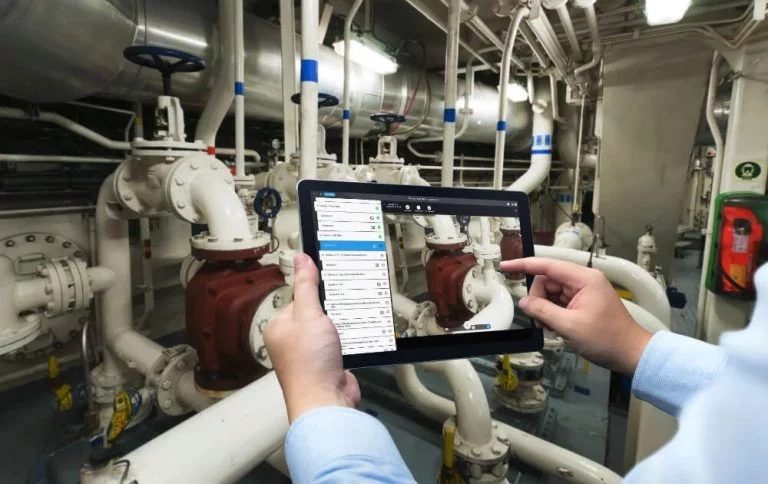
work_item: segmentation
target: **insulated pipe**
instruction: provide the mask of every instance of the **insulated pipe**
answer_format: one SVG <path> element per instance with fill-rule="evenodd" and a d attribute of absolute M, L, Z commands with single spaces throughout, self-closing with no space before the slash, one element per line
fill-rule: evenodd
<path fill-rule="evenodd" d="M 594 256 L 592 260 L 594 268 L 603 272 L 610 281 L 619 285 L 632 292 L 634 301 L 665 324 L 669 323 L 671 316 L 671 309 L 666 293 L 656 281 L 652 275 L 633 263 L 624 259 L 610 256 Z M 590 253 L 581 251 L 540 245 L 535 245 L 535 254 L 540 257 L 555 259 L 571 262 L 586 267 L 590 258 Z"/>
<path fill-rule="evenodd" d="M 99 293 L 98 314 L 101 335 L 106 345 L 104 353 L 104 370 L 107 375 L 121 375 L 123 370 L 114 357 L 118 357 L 146 375 L 157 360 L 162 357 L 165 348 L 133 330 L 132 291 L 128 221 L 117 218 L 111 208 L 120 205 L 114 192 L 113 175 L 109 175 L 102 184 L 97 198 L 96 215 L 96 252 L 99 266 L 109 269 L 114 273 L 115 280 L 114 285 Z"/>
<path fill-rule="evenodd" d="M 490 409 L 483 385 L 477 372 L 468 360 L 452 360 L 446 361 L 425 363 L 421 364 L 426 370 L 443 376 L 450 386 L 454 399 L 458 433 L 464 441 L 476 445 L 484 445 L 490 443 L 492 438 Z"/>
<path fill-rule="evenodd" d="M 125 482 L 135 481 L 144 484 L 164 484 L 170 482 L 182 482 L 190 484 L 206 484 L 216 482 L 236 482 L 281 447 L 288 425 L 287 413 L 281 389 L 275 373 L 271 372 L 223 400 L 160 435 L 121 459 L 131 464 L 126 469 Z M 182 460 L 185 465 L 168 465 Z M 205 446 L 200 443 L 201 435 L 205 440 Z"/>
<path fill-rule="evenodd" d="M 350 86 L 351 68 L 350 41 L 352 24 L 357 13 L 364 0 L 355 0 L 345 20 L 344 29 L 344 73 L 343 96 L 342 131 L 342 165 L 349 165 L 349 154 L 350 122 L 351 115 L 350 108 Z"/>
<path fill-rule="evenodd" d="M 84 126 L 56 113 L 42 111 L 34 115 L 19 109 L 4 107 L 0 107 L 0 118 L 12 119 L 30 121 L 38 120 L 52 123 L 77 134 L 99 145 L 112 150 L 120 150 L 125 151 L 130 150 L 130 142 L 114 141 Z"/>
<path fill-rule="evenodd" d="M 297 146 L 297 118 L 296 107 L 290 98 L 296 92 L 295 43 L 295 25 L 294 0 L 280 0 L 280 34 L 282 103 L 285 159 L 289 159 L 290 155 L 296 152 Z"/>
<path fill-rule="evenodd" d="M 319 20 L 319 9 L 318 0 L 301 0 L 301 67 L 300 142 L 301 161 L 300 166 L 300 179 L 317 179 L 317 141 L 318 119 L 318 84 L 319 80 L 318 71 L 319 65 L 318 61 L 319 49 L 317 40 Z"/>
<path fill-rule="evenodd" d="M 207 102 L 196 127 L 195 139 L 203 142 L 209 149 L 214 148 L 217 132 L 232 105 L 234 94 L 233 88 L 235 81 L 235 44 L 234 33 L 235 23 L 234 0 L 218 0 L 218 19 L 219 57 L 216 67 L 214 84 Z"/>
<path fill-rule="evenodd" d="M 576 165 L 573 178 L 574 184 L 572 214 L 575 216 L 581 213 L 581 206 L 580 201 L 581 195 L 580 191 L 581 173 L 581 161 L 583 157 L 582 147 L 583 139 L 584 122 L 586 101 L 586 96 L 582 95 L 579 120 L 578 137 L 576 157 Z"/>
<path fill-rule="evenodd" d="M 546 101 L 547 106 L 543 109 L 539 106 L 534 106 L 533 139 L 533 144 L 531 152 L 531 164 L 528 170 L 519 178 L 509 186 L 508 190 L 522 192 L 529 194 L 538 189 L 546 179 L 549 174 L 552 163 L 552 151 L 553 129 L 552 106 Z M 548 98 L 549 92 L 545 96 L 541 89 L 536 89 L 536 96 L 543 100 Z"/>
<path fill-rule="evenodd" d="M 562 2 L 562 4 L 556 8 L 556 10 L 560 19 L 568 40 L 571 46 L 573 57 L 577 59 L 582 58 L 582 53 L 579 41 L 574 28 L 570 14 L 567 7 L 567 0 Z"/>
<path fill-rule="evenodd" d="M 503 163 L 505 155 L 508 108 L 507 92 L 509 84 L 511 63 L 511 59 L 517 34 L 521 23 L 530 13 L 529 9 L 525 7 L 520 7 L 517 11 L 508 29 L 503 51 L 502 55 L 501 76 L 499 90 L 500 94 L 499 99 L 498 120 L 496 130 L 496 136 L 493 187 L 496 190 L 501 190 L 503 181 Z"/>
<path fill-rule="evenodd" d="M 459 58 L 459 43 L 461 16 L 461 0 L 449 0 L 446 48 L 444 101 L 444 114 L 443 119 L 444 123 L 442 153 L 442 158 L 441 187 L 453 187 L 453 173 L 456 130 L 456 105 L 458 94 L 458 83 L 457 74 Z"/>
<path fill-rule="evenodd" d="M 232 240 L 239 239 L 246 240 L 252 237 L 246 212 L 240 199 L 223 178 L 199 176 L 193 180 L 190 192 L 192 203 L 203 215 L 205 221 L 208 225 L 210 235 L 221 240 Z"/>
<path fill-rule="evenodd" d="M 716 151 L 712 164 L 712 171 L 713 175 L 710 196 L 707 225 L 705 234 L 706 238 L 702 261 L 708 265 L 714 242 L 713 237 L 716 212 L 716 206 L 715 199 L 720 192 L 724 154 L 725 143 L 715 115 L 715 105 L 717 93 L 720 62 L 720 54 L 715 50 L 710 75 L 706 107 L 706 117 L 709 128 L 715 141 Z M 707 301 L 709 294 L 706 283 L 708 271 L 702 269 L 701 274 L 699 295 L 697 309 L 697 336 L 704 339 L 704 335 L 707 313 Z"/>
<path fill-rule="evenodd" d="M 243 0 L 234 0 L 234 38 L 235 82 L 234 86 L 235 102 L 235 177 L 245 177 L 245 88 L 245 57 L 244 34 L 244 19 Z"/>
<path fill-rule="evenodd" d="M 559 42 L 550 22 L 545 12 L 541 10 L 536 18 L 528 17 L 527 23 L 549 58 L 565 81 L 574 87 L 573 83 L 568 77 L 569 70 L 568 67 L 568 58 Z"/>
<path fill-rule="evenodd" d="M 603 52 L 594 4 L 594 0 L 590 0 L 589 4 L 583 7 L 589 28 L 592 41 L 593 56 L 590 62 L 574 70 L 574 74 L 578 76 L 579 75 L 598 66 L 602 60 L 603 56 Z"/>

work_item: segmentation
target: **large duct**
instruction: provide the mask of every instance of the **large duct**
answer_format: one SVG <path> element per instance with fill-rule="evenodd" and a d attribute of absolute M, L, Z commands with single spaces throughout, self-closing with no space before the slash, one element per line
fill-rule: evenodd
<path fill-rule="evenodd" d="M 199 74 L 178 74 L 173 81 L 173 92 L 188 106 L 202 106 L 207 98 L 216 70 L 212 68 L 217 61 L 216 3 L 209 0 L 81 0 L 56 1 L 44 0 L 0 0 L 0 46 L 0 65 L 5 66 L 5 74 L 0 77 L 0 93 L 35 102 L 61 102 L 96 95 L 119 99 L 152 101 L 162 90 L 159 74 L 129 63 L 122 56 L 123 49 L 130 45 L 162 45 L 194 54 L 206 59 L 208 68 Z M 245 15 L 246 72 L 246 115 L 257 119 L 279 121 L 282 117 L 281 65 L 279 27 L 253 15 Z M 377 112 L 403 112 L 418 78 L 418 69 L 403 66 L 396 74 L 382 76 L 353 65 L 351 81 L 351 134 L 362 137 L 375 127 L 368 117 Z M 499 93 L 496 88 L 477 85 L 470 106 L 473 113 L 462 141 L 494 142 Z M 412 133 L 417 136 L 440 135 L 443 122 L 443 79 L 430 75 L 431 100 L 423 88 L 414 102 L 409 120 L 401 128 L 406 129 L 415 125 L 426 115 L 421 127 Z M 329 48 L 320 47 L 320 91 L 342 98 L 343 58 Z M 531 115 L 527 102 L 510 105 L 507 139 L 511 146 L 523 150 L 530 145 Z M 327 127 L 341 127 L 341 106 L 321 110 L 321 122 Z M 459 115 L 458 125 L 463 126 L 463 115 Z M 459 109 L 464 106 L 460 96 Z"/>

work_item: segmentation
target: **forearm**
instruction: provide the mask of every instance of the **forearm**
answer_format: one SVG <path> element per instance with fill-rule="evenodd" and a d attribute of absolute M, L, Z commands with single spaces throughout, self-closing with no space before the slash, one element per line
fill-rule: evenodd
<path fill-rule="evenodd" d="M 293 482 L 297 484 L 308 483 L 354 482 L 411 483 L 415 482 L 386 429 L 378 420 L 364 413 L 352 409 L 339 407 L 324 407 L 303 414 L 292 424 L 286 437 L 285 448 L 286 458 Z"/>
<path fill-rule="evenodd" d="M 709 385 L 726 364 L 727 358 L 725 351 L 720 347 L 690 338 L 664 331 L 655 334 L 644 350 L 633 379 L 633 392 L 635 396 L 674 416 L 678 415 L 683 404 L 700 389 Z"/>

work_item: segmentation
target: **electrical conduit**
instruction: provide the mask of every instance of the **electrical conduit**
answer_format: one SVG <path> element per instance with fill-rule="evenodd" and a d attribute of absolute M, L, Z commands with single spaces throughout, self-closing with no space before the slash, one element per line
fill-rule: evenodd
<path fill-rule="evenodd" d="M 351 70 L 350 41 L 352 24 L 357 13 L 364 0 L 355 0 L 345 20 L 344 29 L 344 73 L 343 96 L 342 129 L 342 164 L 346 166 L 349 162 L 350 119 L 351 118 L 350 105 L 350 82 Z"/>

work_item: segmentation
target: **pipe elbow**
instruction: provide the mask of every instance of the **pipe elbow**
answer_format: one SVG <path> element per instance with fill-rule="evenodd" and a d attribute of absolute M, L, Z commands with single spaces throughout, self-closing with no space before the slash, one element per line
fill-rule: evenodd
<path fill-rule="evenodd" d="M 192 202 L 197 210 L 202 214 L 209 227 L 209 233 L 220 240 L 231 240 L 240 239 L 245 240 L 252 237 L 247 216 L 241 200 L 227 182 L 222 178 L 210 178 L 199 176 L 192 181 L 191 196 Z"/>

